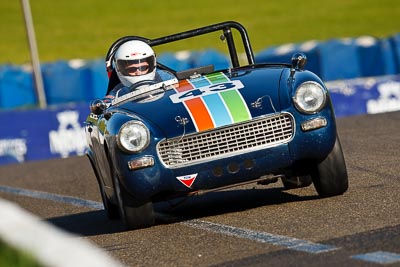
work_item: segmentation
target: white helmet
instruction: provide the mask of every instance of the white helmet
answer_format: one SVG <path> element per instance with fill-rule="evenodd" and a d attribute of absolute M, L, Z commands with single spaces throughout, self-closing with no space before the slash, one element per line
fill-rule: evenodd
<path fill-rule="evenodd" d="M 114 56 L 114 65 L 118 76 L 123 85 L 128 87 L 140 81 L 145 80 L 154 80 L 156 72 L 156 61 L 155 54 L 153 50 L 149 45 L 142 41 L 136 40 L 128 41 L 124 43 L 119 47 Z M 128 71 L 130 65 L 143 63 L 144 62 L 148 62 L 148 71 L 144 74 L 134 75 L 130 75 Z"/>

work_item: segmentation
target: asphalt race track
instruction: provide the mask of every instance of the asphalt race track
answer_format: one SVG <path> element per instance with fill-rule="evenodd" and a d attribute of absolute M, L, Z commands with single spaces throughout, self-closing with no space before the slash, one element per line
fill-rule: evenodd
<path fill-rule="evenodd" d="M 319 199 L 313 186 L 296 190 L 284 191 L 280 181 L 268 186 L 250 185 L 221 192 L 216 192 L 190 199 L 182 203 L 163 203 L 157 206 L 156 226 L 150 228 L 125 232 L 118 222 L 108 220 L 101 209 L 100 196 L 94 175 L 85 156 L 39 162 L 30 162 L 19 165 L 8 165 L 0 167 L 0 197 L 17 203 L 22 207 L 61 228 L 92 241 L 122 263 L 131 266 L 325 266 L 400 266 L 400 112 L 358 116 L 338 119 L 339 131 L 348 169 L 350 186 L 348 192 L 338 197 Z"/>

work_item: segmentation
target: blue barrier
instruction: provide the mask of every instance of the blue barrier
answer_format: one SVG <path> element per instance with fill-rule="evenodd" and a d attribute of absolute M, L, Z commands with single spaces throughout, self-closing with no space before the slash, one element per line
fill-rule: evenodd
<path fill-rule="evenodd" d="M 390 37 L 389 38 L 390 43 L 393 50 L 394 57 L 396 68 L 396 73 L 400 73 L 400 33 L 395 35 L 394 35 Z"/>
<path fill-rule="evenodd" d="M 361 73 L 361 67 L 359 64 L 359 58 L 357 48 L 351 39 L 334 39 L 326 42 L 320 46 L 321 66 L 321 76 L 324 80 L 328 81 L 333 80 L 350 79 L 360 77 Z"/>
<path fill-rule="evenodd" d="M 392 75 L 400 72 L 396 58 L 396 53 L 390 38 L 384 38 L 380 40 L 380 44 L 382 53 L 382 58 L 385 71 L 385 74 Z"/>
<path fill-rule="evenodd" d="M 286 45 L 277 46 L 273 46 L 265 49 L 255 55 L 255 59 L 256 63 L 286 63 L 290 62 L 292 56 L 295 51 L 295 44 L 284 44 Z"/>
<path fill-rule="evenodd" d="M 98 59 L 100 60 L 95 60 L 88 62 L 86 66 L 88 69 L 90 77 L 89 78 L 90 84 L 89 88 L 87 88 L 90 100 L 104 97 L 105 94 L 107 90 L 108 82 L 108 76 L 106 72 L 105 64 L 103 59 Z"/>
<path fill-rule="evenodd" d="M 33 89 L 33 82 L 32 71 L 26 70 L 21 66 L 4 65 L 0 67 L 0 108 L 11 109 L 21 107 L 31 107 L 35 106 L 37 102 L 35 92 Z"/>
<path fill-rule="evenodd" d="M 44 64 L 42 65 L 43 81 L 48 105 L 61 104 L 71 102 L 86 102 L 90 100 L 92 96 L 90 93 L 92 91 L 90 81 L 90 73 L 84 65 L 84 62 L 78 65 L 74 66 L 71 61 L 59 61 L 57 62 Z"/>
<path fill-rule="evenodd" d="M 297 52 L 303 52 L 307 57 L 308 61 L 307 65 L 307 69 L 315 73 L 320 76 L 321 75 L 320 58 L 320 52 L 318 48 L 320 44 L 316 41 L 309 41 L 304 43 L 296 44 L 289 44 L 278 46 L 271 47 L 261 51 L 255 55 L 255 59 L 256 63 L 290 63 L 293 54 Z"/>
<path fill-rule="evenodd" d="M 400 34 L 386 38 L 378 39 L 373 37 L 367 36 L 356 38 L 338 39 L 334 39 L 323 42 L 310 41 L 297 44 L 288 44 L 270 47 L 262 51 L 255 55 L 256 62 L 270 62 L 275 63 L 290 62 L 292 54 L 296 52 L 302 52 L 306 54 L 308 61 L 306 68 L 320 76 L 323 80 L 327 81 L 365 77 L 388 75 L 400 73 Z"/>
<path fill-rule="evenodd" d="M 174 53 L 168 52 L 162 54 L 156 58 L 159 62 L 172 68 L 179 71 L 191 68 L 213 64 L 216 70 L 221 69 L 225 69 L 230 66 L 228 58 L 226 55 L 213 49 L 209 49 L 201 51 L 185 51 Z"/>
<path fill-rule="evenodd" d="M 189 63 L 189 58 L 191 58 L 191 52 L 187 51 L 184 51 L 176 53 L 168 52 L 162 54 L 157 57 L 157 60 L 161 63 L 167 66 L 169 66 L 173 69 L 180 71 L 191 68 L 192 66 L 190 62 Z"/>
<path fill-rule="evenodd" d="M 380 43 L 378 39 L 368 36 L 363 37 L 355 38 L 354 43 L 356 48 L 359 59 L 358 65 L 360 66 L 360 73 L 358 77 L 364 77 L 379 76 L 386 75 L 392 73 L 387 73 L 383 53 L 382 43 Z"/>

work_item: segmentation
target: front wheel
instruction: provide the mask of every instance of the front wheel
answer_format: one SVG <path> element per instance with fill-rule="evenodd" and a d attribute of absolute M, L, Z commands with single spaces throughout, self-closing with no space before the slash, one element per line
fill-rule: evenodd
<path fill-rule="evenodd" d="M 340 141 L 337 136 L 335 144 L 332 150 L 326 158 L 320 162 L 315 165 L 312 169 L 311 175 L 314 186 L 320 197 L 329 197 L 333 196 L 340 195 L 347 191 L 348 187 L 348 176 L 344 157 Z"/>
<path fill-rule="evenodd" d="M 121 186 L 118 178 L 114 170 L 114 178 L 113 176 L 114 184 L 114 188 L 118 204 L 120 216 L 127 230 L 139 229 L 149 227 L 154 225 L 155 223 L 154 211 L 152 202 L 148 202 L 137 204 L 128 203 L 130 198 L 127 192 Z"/>
<path fill-rule="evenodd" d="M 120 218 L 120 215 L 118 211 L 118 206 L 111 202 L 106 195 L 104 188 L 104 187 L 100 181 L 99 183 L 100 191 L 103 204 L 105 212 L 106 212 L 107 216 L 110 220 L 115 220 Z"/>

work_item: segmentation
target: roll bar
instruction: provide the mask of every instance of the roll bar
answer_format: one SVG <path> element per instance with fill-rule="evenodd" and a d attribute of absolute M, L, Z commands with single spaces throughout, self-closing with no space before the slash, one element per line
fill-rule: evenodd
<path fill-rule="evenodd" d="M 106 60 L 107 70 L 110 66 L 111 69 L 111 62 L 115 53 L 119 46 L 127 41 L 134 40 L 140 40 L 145 42 L 151 46 L 156 46 L 201 35 L 222 30 L 223 32 L 223 37 L 227 42 L 227 44 L 231 60 L 232 66 L 235 67 L 240 67 L 238 56 L 231 29 L 234 28 L 240 33 L 247 59 L 249 64 L 255 64 L 254 55 L 249 39 L 246 29 L 239 23 L 234 21 L 228 21 L 219 23 L 170 35 L 154 39 L 148 39 L 143 37 L 137 36 L 127 36 L 120 38 L 113 43 L 107 53 Z"/>

